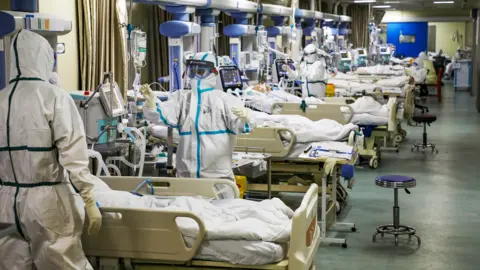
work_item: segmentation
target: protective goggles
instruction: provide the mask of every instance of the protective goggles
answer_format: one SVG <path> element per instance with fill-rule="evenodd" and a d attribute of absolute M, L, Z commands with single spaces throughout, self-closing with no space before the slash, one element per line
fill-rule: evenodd
<path fill-rule="evenodd" d="M 207 77 L 212 73 L 216 73 L 216 69 L 214 63 L 207 61 L 191 59 L 190 59 L 186 61 L 186 75 L 191 79 L 195 78 L 198 79 L 203 79 Z"/>

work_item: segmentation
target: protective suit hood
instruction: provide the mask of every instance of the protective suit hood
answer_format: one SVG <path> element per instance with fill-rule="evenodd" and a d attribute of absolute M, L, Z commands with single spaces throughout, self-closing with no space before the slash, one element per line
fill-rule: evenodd
<path fill-rule="evenodd" d="M 193 94 L 199 95 L 198 91 L 204 91 L 213 90 L 213 89 L 216 85 L 216 76 L 218 76 L 214 73 L 211 73 L 210 75 L 205 78 L 201 79 L 197 79 L 195 78 L 191 79 L 190 86 L 191 84 L 192 89 L 194 92 Z M 206 61 L 210 62 L 215 64 L 215 57 L 214 53 L 210 52 L 204 52 L 206 53 L 201 52 L 203 53 L 198 53 L 194 55 L 193 59 L 197 60 Z"/>
<path fill-rule="evenodd" d="M 54 51 L 46 39 L 37 34 L 27 30 L 21 30 L 14 38 L 11 46 L 10 67 L 10 74 L 9 81 L 18 77 L 39 78 L 48 82 L 54 66 Z"/>
<path fill-rule="evenodd" d="M 312 44 L 308 44 L 304 49 L 304 57 L 305 61 L 309 64 L 311 64 L 316 61 L 318 56 L 317 55 L 317 48 Z"/>

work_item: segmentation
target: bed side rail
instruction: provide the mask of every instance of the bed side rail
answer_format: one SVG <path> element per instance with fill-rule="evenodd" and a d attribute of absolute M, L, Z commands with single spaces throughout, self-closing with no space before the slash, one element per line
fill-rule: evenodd
<path fill-rule="evenodd" d="M 137 193 L 150 195 L 152 194 L 160 196 L 200 196 L 219 199 L 219 186 L 231 188 L 235 194 L 235 198 L 239 198 L 239 192 L 238 188 L 234 182 L 227 179 L 191 178 L 179 178 L 157 177 L 145 177 L 124 176 L 120 177 L 100 177 L 108 186 L 114 190 L 131 191 L 137 189 Z M 149 179 L 151 185 L 145 181 Z"/>
<path fill-rule="evenodd" d="M 274 103 L 275 108 L 282 108 L 279 110 L 275 110 L 275 113 L 285 115 L 298 115 L 306 117 L 312 121 L 316 121 L 324 119 L 329 119 L 334 120 L 342 124 L 349 123 L 350 119 L 353 115 L 353 109 L 349 108 L 352 112 L 349 117 L 345 117 L 345 116 L 341 109 L 343 107 L 350 107 L 349 105 L 343 104 L 322 104 L 308 105 L 304 112 L 298 103 Z"/>
<path fill-rule="evenodd" d="M 391 102 L 391 107 L 389 111 L 388 130 L 390 132 L 396 132 L 397 130 L 397 98 L 395 97 L 393 97 L 391 101 L 389 99 L 389 102 Z"/>
<path fill-rule="evenodd" d="M 82 241 L 84 252 L 88 256 L 135 259 L 136 260 L 150 260 L 173 261 L 185 262 L 191 260 L 195 255 L 206 233 L 203 221 L 197 216 L 190 212 L 149 209 L 100 208 L 103 214 L 110 213 L 114 214 L 114 217 L 107 216 L 102 219 L 102 227 L 97 236 L 89 236 L 85 227 L 82 237 Z M 184 239 L 175 221 L 176 218 L 189 218 L 193 220 L 198 224 L 199 232 L 194 243 L 190 248 L 186 246 Z"/>
<path fill-rule="evenodd" d="M 263 127 L 256 127 L 252 132 L 248 134 L 244 134 L 237 136 L 235 151 L 255 152 L 260 153 L 271 154 L 275 158 L 282 158 L 288 156 L 296 142 L 296 137 L 292 130 L 285 128 Z M 290 136 L 290 140 L 287 145 L 284 145 L 280 133 L 283 132 L 287 132 Z"/>
<path fill-rule="evenodd" d="M 351 104 L 355 102 L 356 100 L 355 98 L 351 97 L 325 97 L 321 99 L 328 104 L 340 104 L 344 105 L 347 104 Z"/>
<path fill-rule="evenodd" d="M 289 269 L 302 270 L 306 270 L 310 269 L 311 265 L 315 263 L 315 257 L 320 241 L 320 229 L 317 224 L 318 202 L 318 187 L 316 184 L 312 184 L 305 195 L 299 208 L 295 212 L 292 221 L 292 231 L 290 240 L 289 259 Z"/>

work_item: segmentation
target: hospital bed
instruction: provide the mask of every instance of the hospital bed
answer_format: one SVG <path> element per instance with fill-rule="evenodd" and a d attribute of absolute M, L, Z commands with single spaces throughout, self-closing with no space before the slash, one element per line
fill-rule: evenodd
<path fill-rule="evenodd" d="M 302 270 L 315 269 L 315 259 L 317 250 L 320 243 L 320 233 L 317 223 L 318 185 L 311 185 L 303 198 L 301 205 L 294 213 L 287 257 L 283 261 L 273 264 L 257 266 L 253 265 L 235 265 L 223 262 L 199 260 L 194 258 L 198 251 L 206 234 L 204 223 L 198 216 L 190 212 L 155 209 L 100 208 L 103 214 L 114 213 L 118 218 L 103 218 L 102 227 L 98 235 L 90 236 L 85 232 L 82 238 L 83 247 L 86 255 L 97 269 L 133 269 L 137 270 L 186 269 L 243 269 Z M 161 196 L 202 196 L 210 198 L 217 198 L 216 185 L 226 185 L 232 188 L 237 198 L 239 194 L 238 188 L 230 180 L 212 179 L 156 178 L 150 178 L 155 194 Z M 134 189 L 146 179 L 138 177 L 103 177 L 103 181 L 114 190 L 130 191 Z M 181 217 L 190 218 L 198 224 L 199 232 L 193 245 L 189 248 L 185 243 L 184 238 L 175 220 Z M 137 193 L 146 194 L 151 194 L 151 189 L 145 186 Z"/>
<path fill-rule="evenodd" d="M 235 150 L 248 152 L 267 153 L 271 155 L 269 167 L 270 167 L 269 174 L 288 175 L 294 175 L 284 183 L 272 184 L 272 176 L 268 175 L 268 184 L 249 183 L 246 191 L 290 192 L 306 192 L 311 184 L 316 184 L 320 186 L 319 192 L 321 192 L 322 204 L 321 230 L 322 234 L 322 242 L 342 244 L 342 247 L 347 247 L 346 238 L 333 238 L 327 237 L 327 231 L 337 226 L 347 228 L 356 231 L 354 223 L 336 223 L 337 208 L 336 204 L 337 198 L 337 186 L 340 182 L 341 170 L 343 165 L 352 165 L 356 163 L 357 153 L 352 153 L 351 159 L 337 159 L 331 174 L 324 173 L 322 164 L 328 160 L 324 157 L 310 158 L 305 158 L 299 157 L 298 150 L 303 153 L 305 149 L 308 149 L 308 145 L 297 145 L 295 135 L 289 128 L 266 128 L 258 127 L 250 133 L 238 135 Z M 290 140 L 286 145 L 281 135 L 282 131 L 290 133 Z M 313 175 L 313 180 L 305 180 L 299 177 L 298 174 L 309 174 Z M 354 143 L 355 132 L 351 131 L 348 144 L 353 145 Z M 327 192 L 330 192 L 330 201 L 335 203 L 329 204 L 327 198 Z"/>
<path fill-rule="evenodd" d="M 353 115 L 353 109 L 348 105 L 346 103 L 348 99 L 337 98 L 339 99 L 332 99 L 331 103 L 319 104 L 306 105 L 303 109 L 300 104 L 296 103 L 274 103 L 272 106 L 272 111 L 274 114 L 291 115 L 298 115 L 303 116 L 313 121 L 319 121 L 317 120 L 327 119 L 334 120 L 341 124 L 345 124 L 349 123 Z M 346 113 L 342 111 L 342 108 L 346 108 L 350 113 Z"/>

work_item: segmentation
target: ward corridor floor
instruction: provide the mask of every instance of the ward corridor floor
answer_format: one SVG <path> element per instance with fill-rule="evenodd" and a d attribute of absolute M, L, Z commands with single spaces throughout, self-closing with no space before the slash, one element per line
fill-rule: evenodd
<path fill-rule="evenodd" d="M 422 139 L 423 127 L 405 127 L 408 132 L 407 139 L 401 145 L 400 153 L 390 152 L 382 154 L 382 162 L 377 170 L 366 168 L 356 170 L 356 184 L 350 192 L 349 205 L 339 218 L 349 222 L 355 222 L 358 229 L 357 233 L 336 233 L 347 238 L 348 248 L 344 249 L 337 245 L 320 245 L 317 255 L 316 269 L 386 269 L 390 270 L 405 269 L 480 269 L 480 115 L 476 112 L 473 99 L 468 92 L 453 92 L 452 84 L 447 82 L 444 88 L 444 101 L 439 105 L 433 97 L 428 102 L 430 113 L 438 115 L 438 120 L 427 130 L 430 141 L 438 146 L 439 155 L 419 152 L 411 153 L 410 149 L 414 142 Z M 414 177 L 417 181 L 417 187 L 410 189 L 411 196 L 399 189 L 400 223 L 415 227 L 423 243 L 417 250 L 416 240 L 408 243 L 408 237 L 403 238 L 405 243 L 395 248 L 392 236 L 377 237 L 377 243 L 372 243 L 372 236 L 377 225 L 392 223 L 393 189 L 380 188 L 375 185 L 374 180 L 377 175 L 398 174 Z"/>

